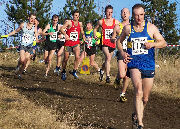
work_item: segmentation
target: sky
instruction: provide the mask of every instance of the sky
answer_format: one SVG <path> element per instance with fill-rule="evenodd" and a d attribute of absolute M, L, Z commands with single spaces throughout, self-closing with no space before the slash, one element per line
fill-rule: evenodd
<path fill-rule="evenodd" d="M 96 7 L 95 11 L 100 14 L 101 14 L 102 10 L 102 6 L 104 9 L 106 5 L 110 4 L 112 5 L 114 9 L 113 10 L 113 17 L 119 20 L 121 20 L 120 16 L 120 12 L 122 8 L 129 8 L 130 12 L 132 12 L 132 9 L 131 9 L 134 4 L 138 3 L 142 3 L 141 0 L 94 0 L 96 5 Z M 5 8 L 5 3 L 9 1 L 10 0 L 0 0 L 0 34 L 4 34 L 4 30 L 2 29 L 4 24 L 2 21 L 3 20 L 7 21 L 7 16 L 4 10 Z M 51 15 L 56 14 L 58 14 L 60 10 L 61 12 L 66 3 L 66 0 L 53 0 L 52 7 L 51 12 L 50 10 Z M 176 2 L 177 4 L 177 16 L 178 20 L 177 25 L 180 26 L 180 0 L 169 0 L 169 2 Z M 9 31 L 11 30 L 9 27 Z"/>

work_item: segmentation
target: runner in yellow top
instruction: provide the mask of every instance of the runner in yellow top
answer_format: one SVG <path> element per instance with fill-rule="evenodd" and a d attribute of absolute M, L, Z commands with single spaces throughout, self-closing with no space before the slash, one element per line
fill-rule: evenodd
<path fill-rule="evenodd" d="M 120 83 L 120 79 L 123 79 L 123 86 L 122 90 L 120 94 L 120 99 L 118 99 L 122 102 L 124 102 L 128 100 L 125 97 L 125 93 L 128 86 L 128 73 L 130 72 L 127 72 L 127 63 L 126 65 L 123 61 L 123 58 L 121 54 L 118 51 L 117 53 L 118 69 L 118 73 L 116 79 L 115 78 L 115 82 L 118 86 Z M 123 21 L 118 25 L 115 26 L 113 30 L 113 34 L 112 39 L 113 41 L 116 37 L 120 36 L 120 35 L 122 31 L 124 26 L 129 24 L 129 21 L 130 13 L 129 9 L 125 8 L 124 7 L 121 11 L 121 17 Z M 127 39 L 125 39 L 123 43 L 123 50 L 126 51 L 127 49 L 126 45 L 127 43 Z"/>
<path fill-rule="evenodd" d="M 82 52 L 80 57 L 79 64 L 82 62 L 86 55 L 88 55 L 90 60 L 90 65 L 96 68 L 99 73 L 100 71 L 100 69 L 98 65 L 94 60 L 96 52 L 96 44 L 97 46 L 100 42 L 101 35 L 98 31 L 96 34 L 96 38 L 97 36 L 98 38 L 97 42 L 94 38 L 93 33 L 93 29 L 92 22 L 87 22 L 86 26 L 86 30 L 87 30 L 85 33 L 86 40 L 85 43 L 85 51 Z"/>

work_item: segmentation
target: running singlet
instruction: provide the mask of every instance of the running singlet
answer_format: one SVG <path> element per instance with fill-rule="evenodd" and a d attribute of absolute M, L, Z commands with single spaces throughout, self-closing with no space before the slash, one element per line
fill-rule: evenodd
<path fill-rule="evenodd" d="M 89 31 L 86 31 L 85 33 L 86 41 L 85 41 L 87 48 L 91 49 L 89 48 L 96 46 L 95 42 L 96 44 L 96 40 L 92 37 L 94 37 L 93 34 L 93 29 Z M 96 34 L 96 36 L 97 36 L 99 40 L 98 41 L 99 44 L 100 40 L 99 38 L 101 37 L 101 35 L 98 31 Z"/>
<path fill-rule="evenodd" d="M 149 36 L 147 28 L 148 28 L 148 23 L 146 20 L 143 30 L 140 32 L 136 32 L 132 24 L 131 25 L 130 35 L 128 39 L 128 45 L 127 51 L 131 58 L 134 58 L 130 60 L 132 61 L 128 63 L 128 68 L 135 68 L 143 70 L 155 70 L 155 61 L 154 57 L 155 55 L 154 48 L 149 49 L 145 49 L 144 43 L 147 42 L 154 42 L 154 39 L 153 39 Z"/>
<path fill-rule="evenodd" d="M 102 42 L 104 46 L 105 45 L 113 48 L 115 48 L 115 43 L 112 43 L 110 40 L 111 36 L 112 38 L 113 29 L 115 25 L 115 19 L 113 19 L 113 24 L 111 26 L 107 26 L 105 23 L 105 21 L 106 20 L 102 19 L 102 26 L 103 40 Z"/>
<path fill-rule="evenodd" d="M 123 42 L 122 44 L 123 48 L 123 50 L 127 50 L 127 37 Z M 122 32 L 123 28 L 123 27 L 122 23 L 119 23 L 120 31 L 119 35 L 117 36 L 120 36 Z"/>
<path fill-rule="evenodd" d="M 50 26 L 50 30 L 49 28 L 48 33 L 53 32 L 53 35 L 48 35 L 47 37 L 48 41 L 52 42 L 56 42 L 56 41 L 58 38 L 58 31 L 57 33 L 58 29 L 58 23 L 55 30 L 51 24 Z"/>
<path fill-rule="evenodd" d="M 79 38 L 80 32 L 81 28 L 80 30 L 80 26 L 79 21 L 77 26 L 76 27 L 73 20 L 71 20 L 72 24 L 72 27 L 68 29 L 68 27 L 66 33 L 69 37 L 70 39 L 71 40 L 66 40 L 64 46 L 74 46 L 80 43 Z"/>
<path fill-rule="evenodd" d="M 22 39 L 21 45 L 26 46 L 32 46 L 33 45 L 34 37 L 34 27 L 33 25 L 31 29 L 29 29 L 27 28 L 27 24 L 28 23 L 24 22 L 24 26 L 23 26 L 21 39 Z"/>

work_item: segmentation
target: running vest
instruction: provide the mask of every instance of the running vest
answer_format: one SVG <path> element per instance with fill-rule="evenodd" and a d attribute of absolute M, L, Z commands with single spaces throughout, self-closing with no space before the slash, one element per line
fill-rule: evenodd
<path fill-rule="evenodd" d="M 93 29 L 89 31 L 86 31 L 85 33 L 86 41 L 85 41 L 87 48 L 90 48 L 96 46 L 95 42 L 96 44 L 96 40 L 92 37 L 94 37 L 93 34 Z M 96 34 L 96 35 L 98 38 L 98 42 L 99 44 L 100 40 L 99 38 L 101 37 L 101 35 L 98 31 Z"/>
<path fill-rule="evenodd" d="M 122 32 L 123 28 L 123 27 L 122 23 L 119 23 L 120 31 L 118 36 L 120 36 Z"/>
<path fill-rule="evenodd" d="M 32 46 L 33 45 L 34 37 L 34 27 L 33 25 L 31 29 L 29 29 L 27 28 L 27 24 L 28 23 L 24 22 L 24 25 L 22 29 L 22 34 L 21 38 L 22 40 L 21 45 L 28 46 Z"/>
<path fill-rule="evenodd" d="M 102 19 L 102 29 L 103 39 L 102 37 L 103 41 L 102 39 L 102 45 L 105 45 L 110 47 L 115 48 L 115 43 L 112 43 L 110 40 L 111 36 L 112 38 L 113 29 L 115 25 L 115 19 L 113 19 L 113 24 L 111 26 L 107 26 L 105 23 L 105 19 Z"/>
<path fill-rule="evenodd" d="M 72 24 L 72 27 L 68 29 L 68 27 L 66 33 L 69 37 L 70 39 L 71 40 L 66 40 L 64 46 L 74 46 L 80 43 L 79 38 L 80 32 L 81 28 L 80 30 L 80 26 L 79 21 L 77 26 L 76 27 L 73 20 L 71 20 Z"/>
<path fill-rule="evenodd" d="M 127 50 L 127 37 L 123 42 L 122 44 L 123 48 L 123 50 Z M 120 31 L 119 35 L 117 36 L 120 36 L 122 32 L 123 28 L 123 24 L 121 23 L 119 23 Z"/>
<path fill-rule="evenodd" d="M 135 68 L 143 70 L 155 70 L 155 61 L 154 57 L 155 55 L 154 48 L 149 49 L 145 49 L 144 44 L 146 42 L 154 42 L 154 39 L 153 39 L 149 36 L 147 28 L 148 28 L 148 23 L 146 20 L 143 30 L 140 32 L 136 32 L 133 26 L 133 24 L 131 24 L 131 28 L 130 33 L 128 40 L 127 51 L 131 58 L 134 58 L 130 60 L 132 61 L 128 63 L 128 68 Z"/>
<path fill-rule="evenodd" d="M 53 42 L 57 42 L 56 41 L 58 38 L 58 23 L 55 30 L 51 24 L 50 26 L 50 30 L 49 28 L 48 33 L 53 32 L 54 32 L 53 35 L 48 35 L 47 37 L 47 41 Z"/>

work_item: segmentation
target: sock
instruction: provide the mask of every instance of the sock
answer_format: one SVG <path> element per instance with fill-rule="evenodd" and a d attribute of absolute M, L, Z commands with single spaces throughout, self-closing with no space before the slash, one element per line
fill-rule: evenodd
<path fill-rule="evenodd" d="M 121 96 L 125 96 L 125 93 L 121 93 L 120 96 L 121 98 Z"/>

